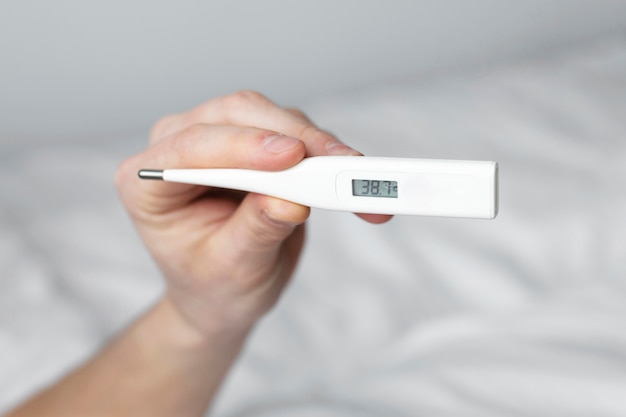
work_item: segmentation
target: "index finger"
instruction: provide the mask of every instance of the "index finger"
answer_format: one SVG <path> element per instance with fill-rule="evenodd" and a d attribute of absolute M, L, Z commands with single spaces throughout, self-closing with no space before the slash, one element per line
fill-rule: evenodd
<path fill-rule="evenodd" d="M 306 149 L 306 156 L 341 155 L 362 155 L 361 153 L 344 144 L 331 134 L 320 129 L 316 126 L 302 113 L 294 109 L 286 109 L 279 106 L 261 94 L 253 91 L 241 91 L 230 95 L 211 100 L 187 112 L 166 117 L 157 124 L 151 134 L 151 142 L 155 143 L 172 134 L 198 123 L 239 125 L 271 130 L 299 139 L 304 142 Z M 382 223 L 388 221 L 393 216 L 373 214 L 358 214 L 358 216 L 371 223 Z"/>
<path fill-rule="evenodd" d="M 206 188 L 188 184 L 154 181 L 136 181 L 137 172 L 141 169 L 196 168 L 237 168 L 267 170 L 283 170 L 296 164 L 305 156 L 304 144 L 297 139 L 266 130 L 237 126 L 226 126 L 197 124 L 159 142 L 137 155 L 128 159 L 119 167 L 116 177 L 116 181 L 122 197 L 129 207 L 156 207 L 161 211 L 167 211 L 185 204 L 204 192 Z"/>
<path fill-rule="evenodd" d="M 241 91 L 230 95 L 213 99 L 206 102 L 187 112 L 166 117 L 157 123 L 151 134 L 151 142 L 155 143 L 165 137 L 199 123 L 212 124 L 222 124 L 246 126 L 275 131 L 301 140 L 305 143 L 307 151 L 306 156 L 339 155 L 361 155 L 361 153 L 344 144 L 331 134 L 320 129 L 316 126 L 302 113 L 293 109 L 289 110 L 279 106 L 261 94 L 253 91 Z"/>

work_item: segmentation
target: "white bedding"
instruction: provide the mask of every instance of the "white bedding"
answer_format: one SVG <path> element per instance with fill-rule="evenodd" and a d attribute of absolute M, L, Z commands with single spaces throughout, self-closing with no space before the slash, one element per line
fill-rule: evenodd
<path fill-rule="evenodd" d="M 494 221 L 400 217 L 385 225 L 372 226 L 347 213 L 314 211 L 309 226 L 308 247 L 294 281 L 278 305 L 258 326 L 211 412 L 218 417 L 431 416 L 626 416 L 626 109 L 626 40 L 620 37 L 556 56 L 491 70 L 425 80 L 414 80 L 320 99 L 304 108 L 319 124 L 370 155 L 497 160 L 500 164 L 500 216 Z M 16 145 L 0 147 L 0 412 L 56 378 L 93 352 L 99 344 L 146 307 L 161 291 L 160 279 L 116 199 L 111 176 L 120 159 L 144 146 L 140 137 L 99 144 Z"/>

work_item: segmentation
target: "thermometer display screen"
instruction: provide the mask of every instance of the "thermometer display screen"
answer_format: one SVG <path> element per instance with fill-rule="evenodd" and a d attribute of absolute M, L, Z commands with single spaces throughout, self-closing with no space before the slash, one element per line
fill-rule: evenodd
<path fill-rule="evenodd" d="M 398 198 L 397 181 L 366 179 L 352 179 L 352 192 L 353 196 L 377 197 L 392 198 Z"/>

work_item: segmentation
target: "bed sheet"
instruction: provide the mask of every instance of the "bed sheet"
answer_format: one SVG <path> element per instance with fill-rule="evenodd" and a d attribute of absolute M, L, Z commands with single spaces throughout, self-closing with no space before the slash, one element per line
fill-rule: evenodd
<path fill-rule="evenodd" d="M 618 38 L 524 63 L 469 73 L 413 80 L 322 98 L 304 107 L 317 122 L 368 155 L 497 160 L 500 164 L 500 214 L 495 221 L 486 221 L 398 216 L 386 225 L 368 225 L 351 214 L 315 210 L 309 222 L 307 248 L 293 282 L 278 304 L 255 330 L 210 413 L 218 417 L 271 416 L 499 416 L 626 415 L 626 198 L 626 39 Z M 66 144 L 3 147 L 0 163 L 0 412 L 54 379 L 91 354 L 102 342 L 147 307 L 162 291 L 161 280 L 118 203 L 111 179 L 119 160 L 142 147 L 142 138 L 130 137 L 96 145 Z"/>

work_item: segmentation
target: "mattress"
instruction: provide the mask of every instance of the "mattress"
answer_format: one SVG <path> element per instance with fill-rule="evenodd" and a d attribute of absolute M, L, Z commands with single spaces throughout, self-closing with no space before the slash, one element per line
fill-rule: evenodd
<path fill-rule="evenodd" d="M 626 416 L 626 89 L 626 40 L 623 36 L 506 66 L 398 81 L 314 99 L 301 106 L 321 126 L 368 155 L 426 158 L 496 160 L 500 166 L 500 214 L 494 221 L 400 216 L 383 225 L 371 225 L 348 213 L 314 210 L 308 224 L 307 247 L 294 279 L 276 307 L 258 324 L 210 411 L 215 417 L 273 416 L 560 416 L 567 415 Z M 5 143 L 0 149 L 0 413 L 78 365 L 160 296 L 163 282 L 118 202 L 112 176 L 120 160 L 144 147 L 144 134 L 96 142 Z"/>

